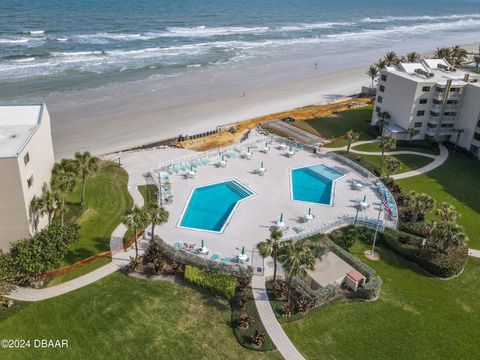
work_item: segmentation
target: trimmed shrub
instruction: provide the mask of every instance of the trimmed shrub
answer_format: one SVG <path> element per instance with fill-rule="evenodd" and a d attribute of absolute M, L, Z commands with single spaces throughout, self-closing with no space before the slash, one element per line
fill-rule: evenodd
<path fill-rule="evenodd" d="M 445 253 L 437 251 L 434 247 L 429 247 L 428 245 L 420 251 L 417 262 L 418 262 L 420 266 L 430 273 L 443 278 L 447 278 L 455 276 L 461 273 L 465 267 L 468 260 L 468 248 L 464 246 L 451 246 Z"/>
<path fill-rule="evenodd" d="M 464 268 L 468 259 L 468 250 L 465 246 L 451 247 L 444 253 L 439 251 L 434 246 L 428 246 L 422 247 L 423 238 L 409 233 L 387 229 L 384 233 L 381 239 L 386 246 L 401 256 L 411 261 L 416 263 L 432 275 L 444 278 L 448 278 L 459 274 Z"/>
<path fill-rule="evenodd" d="M 185 280 L 193 284 L 203 288 L 211 290 L 229 300 L 233 298 L 235 292 L 237 281 L 235 277 L 231 275 L 227 275 L 211 271 L 205 271 L 201 269 L 194 267 L 190 265 L 185 266 Z"/>
<path fill-rule="evenodd" d="M 16 274 L 15 282 L 22 284 L 34 280 L 44 273 L 55 269 L 68 252 L 68 245 L 72 242 L 78 240 L 78 225 L 72 224 L 63 226 L 59 223 L 55 223 L 35 235 L 30 239 L 19 240 L 11 244 L 9 253 L 11 258 L 10 264 L 12 271 Z"/>

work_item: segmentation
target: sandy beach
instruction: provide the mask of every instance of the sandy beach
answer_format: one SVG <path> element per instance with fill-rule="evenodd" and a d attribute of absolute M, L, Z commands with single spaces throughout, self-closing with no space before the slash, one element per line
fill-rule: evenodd
<path fill-rule="evenodd" d="M 212 130 L 217 126 L 298 107 L 335 101 L 359 92 L 362 86 L 369 86 L 371 80 L 365 74 L 366 64 L 360 67 L 337 71 L 330 65 L 315 72 L 310 58 L 293 63 L 289 61 L 280 62 L 274 66 L 253 68 L 239 68 L 232 70 L 213 69 L 191 73 L 186 83 L 183 78 L 155 78 L 94 89 L 87 92 L 73 92 L 59 96 L 54 94 L 45 99 L 51 113 L 55 155 L 57 159 L 70 156 L 76 151 L 89 150 L 96 154 L 116 151 L 177 136 Z M 368 57 L 374 62 L 385 50 L 381 49 Z M 476 43 L 464 47 L 470 49 L 479 49 Z M 347 66 L 346 62 L 339 65 Z"/>

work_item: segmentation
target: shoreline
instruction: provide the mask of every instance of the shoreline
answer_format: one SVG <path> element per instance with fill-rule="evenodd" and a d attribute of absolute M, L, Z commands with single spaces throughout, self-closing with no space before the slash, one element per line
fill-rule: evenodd
<path fill-rule="evenodd" d="M 277 65 L 263 64 L 257 68 L 240 67 L 233 69 L 211 69 L 190 74 L 187 80 L 179 78 L 154 80 L 144 80 L 81 92 L 72 92 L 65 94 L 52 94 L 45 99 L 52 117 L 52 134 L 56 159 L 72 156 L 75 151 L 90 151 L 95 154 L 104 154 L 139 147 L 184 135 L 190 135 L 216 129 L 217 126 L 225 125 L 310 105 L 319 105 L 346 99 L 360 92 L 362 86 L 370 86 L 371 81 L 365 73 L 367 65 L 357 60 L 356 67 L 331 71 L 328 63 L 317 72 L 310 68 L 312 59 L 300 59 L 296 64 L 289 61 L 279 61 Z M 470 50 L 478 50 L 478 42 L 460 46 Z M 377 58 L 373 53 L 368 56 L 374 63 Z M 425 56 L 431 55 L 433 51 L 423 52 Z M 377 53 L 384 53 L 384 49 L 376 49 Z M 342 56 L 334 55 L 333 60 Z"/>

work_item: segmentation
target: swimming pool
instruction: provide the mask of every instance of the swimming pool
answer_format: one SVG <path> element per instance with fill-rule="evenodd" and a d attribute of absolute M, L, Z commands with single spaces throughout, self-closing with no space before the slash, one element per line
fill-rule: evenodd
<path fill-rule="evenodd" d="M 255 193 L 235 180 L 231 180 L 200 187 L 194 188 L 191 194 L 179 223 L 179 227 L 215 232 L 223 232 L 225 225 L 232 215 L 239 202 L 244 200 L 253 195 Z"/>
<path fill-rule="evenodd" d="M 327 205 L 331 205 L 332 203 L 333 190 L 335 181 L 344 176 L 344 174 L 323 164 L 312 165 L 312 166 L 297 168 L 291 170 L 291 191 L 293 200 L 322 204 Z"/>

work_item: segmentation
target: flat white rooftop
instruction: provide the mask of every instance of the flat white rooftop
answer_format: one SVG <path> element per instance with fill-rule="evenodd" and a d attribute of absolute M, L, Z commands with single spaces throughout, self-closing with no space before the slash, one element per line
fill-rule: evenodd
<path fill-rule="evenodd" d="M 400 63 L 397 67 L 392 66 L 386 67 L 386 70 L 390 72 L 417 82 L 422 82 L 435 83 L 443 85 L 450 79 L 454 85 L 464 85 L 468 84 L 464 80 L 466 74 L 468 74 L 470 80 L 474 78 L 480 78 L 478 74 L 461 70 L 450 71 L 446 68 L 452 68 L 448 62 L 443 59 L 425 59 L 420 62 L 412 63 Z M 428 76 L 417 73 L 416 71 L 420 70 L 431 75 L 432 76 Z"/>
<path fill-rule="evenodd" d="M 0 107 L 0 157 L 16 157 L 30 137 L 35 131 L 39 123 L 42 105 L 4 105 Z"/>

